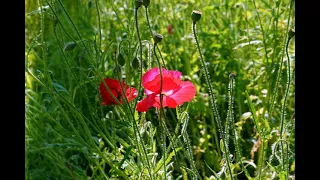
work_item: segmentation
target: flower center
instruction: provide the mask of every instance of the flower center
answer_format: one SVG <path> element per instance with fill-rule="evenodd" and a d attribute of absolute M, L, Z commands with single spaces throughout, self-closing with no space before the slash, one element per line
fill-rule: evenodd
<path fill-rule="evenodd" d="M 174 90 L 170 90 L 168 91 L 160 93 L 164 95 L 166 96 L 169 96 L 173 94 Z"/>

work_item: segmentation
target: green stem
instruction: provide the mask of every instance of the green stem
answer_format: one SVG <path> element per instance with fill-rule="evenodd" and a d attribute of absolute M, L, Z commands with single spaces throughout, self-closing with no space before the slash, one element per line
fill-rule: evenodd
<path fill-rule="evenodd" d="M 101 28 L 100 15 L 99 11 L 98 4 L 97 0 L 95 0 L 96 9 L 98 18 L 99 33 L 99 45 L 100 43 L 99 48 L 101 48 L 101 42 L 102 38 L 101 33 Z"/>
<path fill-rule="evenodd" d="M 150 25 L 148 13 L 148 7 L 145 7 L 145 11 L 146 15 L 147 23 L 151 36 L 151 39 L 153 37 L 153 33 Z"/>
<path fill-rule="evenodd" d="M 160 123 L 166 123 L 163 120 L 162 115 L 164 114 L 163 109 L 163 100 L 162 87 L 163 83 L 162 68 L 161 64 L 158 58 L 155 50 L 157 46 L 157 43 L 154 43 L 154 49 L 153 47 L 154 53 L 154 54 L 158 63 L 159 70 L 160 74 L 160 110 L 159 117 Z M 165 128 L 163 124 L 162 134 L 163 144 L 163 150 L 164 172 L 164 179 L 166 180 L 166 163 L 165 165 L 166 157 L 166 141 Z"/>
<path fill-rule="evenodd" d="M 193 21 L 193 25 L 192 27 L 194 36 L 196 43 L 197 48 L 199 53 L 202 66 L 203 70 L 204 70 L 206 82 L 208 86 L 209 90 L 209 95 L 211 96 L 210 101 L 211 99 L 211 106 L 212 104 L 215 119 L 218 126 L 218 130 L 222 139 L 223 144 L 225 149 L 226 155 L 227 164 L 231 179 L 233 180 L 232 172 L 231 169 L 230 164 L 229 160 L 230 161 L 225 141 L 226 142 L 224 134 L 222 131 L 222 127 L 219 114 L 217 108 L 216 102 L 209 77 L 209 74 L 201 52 L 195 29 L 196 23 L 197 22 Z"/>
<path fill-rule="evenodd" d="M 144 146 L 143 138 L 141 136 L 137 125 L 134 116 L 134 114 L 128 100 L 126 96 L 123 97 L 126 102 L 126 106 L 127 105 L 130 112 L 132 118 L 132 122 L 134 126 L 135 140 L 138 148 L 138 150 L 140 146 L 139 145 L 138 139 L 136 135 L 138 134 L 139 139 L 141 140 L 141 145 L 147 162 L 147 166 L 150 177 L 153 179 L 151 172 L 150 164 L 145 147 Z M 126 93 L 126 91 L 123 86 L 122 83 L 120 83 L 120 87 L 123 95 L 124 94 L 125 95 Z M 121 76 L 120 78 L 121 71 L 120 73 L 117 73 L 117 77 L 120 82 L 121 82 Z M 142 152 L 138 151 L 139 155 L 142 157 L 141 153 Z"/>
<path fill-rule="evenodd" d="M 153 35 L 149 20 L 148 11 L 148 7 L 145 7 L 146 16 L 147 22 L 148 27 L 151 35 L 152 38 L 153 36 Z M 164 61 L 163 57 L 159 48 L 159 46 L 156 46 L 161 58 L 164 68 L 167 69 L 167 68 Z"/>
<path fill-rule="evenodd" d="M 167 67 L 164 61 L 164 59 L 158 46 L 157 45 L 157 49 L 160 55 L 163 65 L 165 68 L 166 70 L 167 68 Z"/>
<path fill-rule="evenodd" d="M 266 39 L 265 36 L 264 30 L 262 25 L 260 15 L 256 6 L 255 1 L 256 0 L 253 0 L 253 4 L 257 13 L 258 18 L 261 29 L 262 34 L 263 38 L 263 42 L 264 46 L 265 56 L 267 63 L 268 66 L 269 64 L 269 62 L 267 52 L 267 47 L 265 39 Z"/>
<path fill-rule="evenodd" d="M 58 0 L 59 3 L 67 16 L 76 32 L 80 39 L 83 45 L 90 55 L 91 55 L 91 54 L 86 45 L 83 43 L 82 38 L 79 32 L 71 18 L 65 8 L 61 1 L 62 0 Z"/>
<path fill-rule="evenodd" d="M 137 34 L 138 39 L 139 43 L 140 57 L 140 77 L 138 87 L 138 98 L 139 96 L 141 92 L 141 88 L 142 76 L 143 71 L 142 73 L 143 67 L 142 52 L 142 45 L 139 31 L 138 22 L 137 12 L 139 8 L 135 8 L 134 12 L 135 14 L 135 22 Z M 136 107 L 137 101 L 138 99 L 137 97 L 134 104 L 134 107 Z"/>
<path fill-rule="evenodd" d="M 277 76 L 273 92 L 272 91 L 272 96 L 270 104 L 270 110 L 268 118 L 268 120 L 269 122 L 272 115 L 274 108 L 274 104 L 276 96 L 277 96 L 279 83 L 280 83 L 280 79 L 281 71 L 283 63 L 283 59 L 285 48 L 285 46 L 283 46 L 283 48 L 281 56 L 280 65 L 278 69 Z M 288 23 L 286 28 L 286 32 L 288 32 L 290 22 L 291 14 L 292 5 L 293 1 L 291 0 L 290 2 L 290 6 L 288 18 Z M 287 43 L 286 40 L 285 43 Z"/>
<path fill-rule="evenodd" d="M 291 37 L 289 37 L 286 46 L 287 64 L 287 78 L 286 89 L 284 98 L 283 103 L 281 114 L 280 125 L 280 139 L 283 139 L 285 118 L 286 114 L 286 111 L 285 113 L 287 98 L 289 93 L 291 81 L 291 77 L 290 62 L 290 58 L 288 52 L 288 46 L 291 39 Z M 285 161 L 287 160 L 287 161 L 289 160 L 285 158 L 286 155 L 283 143 L 283 141 L 280 141 L 281 146 L 282 156 L 283 170 L 286 170 L 287 172 L 286 179 L 288 179 L 289 175 L 289 171 L 287 166 L 288 164 L 289 163 Z M 287 146 L 286 148 L 288 148 Z"/>
<path fill-rule="evenodd" d="M 44 37 L 45 32 L 44 23 L 44 15 L 42 7 L 42 3 L 41 0 L 38 0 L 38 3 L 40 8 L 41 14 L 40 18 L 41 24 L 41 46 L 42 54 L 43 58 L 42 56 L 44 63 L 43 61 L 44 67 L 44 73 L 45 77 L 48 81 L 48 84 L 52 85 L 51 84 L 51 78 L 49 74 L 48 75 L 47 63 L 46 52 Z"/>

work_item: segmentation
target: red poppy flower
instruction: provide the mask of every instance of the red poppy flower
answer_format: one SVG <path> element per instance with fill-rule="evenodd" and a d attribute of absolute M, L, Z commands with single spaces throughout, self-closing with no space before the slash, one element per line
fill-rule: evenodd
<path fill-rule="evenodd" d="M 189 81 L 181 81 L 181 72 L 177 71 L 169 70 L 162 68 L 162 92 L 160 92 L 160 73 L 159 68 L 152 68 L 142 76 L 142 84 L 145 89 L 144 91 L 147 95 L 142 101 L 138 102 L 136 109 L 140 112 L 146 112 L 149 108 L 153 107 L 160 108 L 160 94 L 163 94 L 163 102 L 162 106 L 164 107 L 168 106 L 170 108 L 175 108 L 179 105 L 181 105 L 185 102 L 188 102 L 192 100 L 196 93 L 195 86 Z"/>
<path fill-rule="evenodd" d="M 172 25 L 170 23 L 168 26 L 168 32 L 169 34 L 173 34 Z"/>
<path fill-rule="evenodd" d="M 126 92 L 125 97 L 124 96 L 122 92 L 121 86 L 119 81 L 114 79 L 108 78 L 104 78 L 104 81 L 109 88 L 113 95 L 117 98 L 121 105 L 123 103 L 122 100 L 124 98 L 126 97 L 130 103 L 136 96 L 137 98 L 137 92 L 135 88 L 129 86 L 122 82 L 121 84 L 125 91 Z M 111 95 L 110 95 L 103 82 L 101 82 L 100 85 L 100 93 L 102 97 L 103 101 L 103 102 L 100 104 L 105 106 L 106 105 L 117 104 L 116 99 L 115 101 Z"/>

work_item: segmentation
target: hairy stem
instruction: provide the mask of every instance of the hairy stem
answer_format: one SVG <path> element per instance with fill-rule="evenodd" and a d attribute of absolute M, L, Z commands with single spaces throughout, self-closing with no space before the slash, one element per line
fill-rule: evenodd
<path fill-rule="evenodd" d="M 217 108 L 216 101 L 214 95 L 209 77 L 209 74 L 206 65 L 202 56 L 202 53 L 200 49 L 199 43 L 197 38 L 196 29 L 196 23 L 197 22 L 193 21 L 193 26 L 192 26 L 194 37 L 195 39 L 198 52 L 199 52 L 201 64 L 204 71 L 206 82 L 209 90 L 209 94 L 211 97 L 210 99 L 214 114 L 214 118 L 216 121 L 217 126 L 218 124 L 218 129 L 225 149 L 226 155 L 227 164 L 231 179 L 233 180 L 232 171 L 231 171 L 229 155 L 227 154 L 229 154 L 227 150 L 226 141 L 224 134 L 222 130 L 222 126 Z"/>

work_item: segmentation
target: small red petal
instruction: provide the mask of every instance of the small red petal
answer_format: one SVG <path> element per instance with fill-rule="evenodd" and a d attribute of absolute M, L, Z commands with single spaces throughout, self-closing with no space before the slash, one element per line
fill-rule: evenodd
<path fill-rule="evenodd" d="M 109 78 L 104 78 L 104 81 L 110 90 L 111 92 L 115 97 L 115 98 L 119 100 L 120 104 L 122 104 L 123 91 L 121 89 L 121 84 L 124 89 L 126 93 L 126 97 L 128 98 L 129 102 L 137 96 L 136 94 L 136 90 L 133 88 L 131 88 L 132 93 L 130 97 L 130 88 L 129 86 L 122 82 L 121 83 L 117 80 Z M 106 105 L 117 104 L 117 102 L 108 91 L 103 82 L 102 83 L 101 81 L 99 91 L 100 89 L 100 95 L 102 96 L 103 102 L 100 104 L 102 105 Z"/>
<path fill-rule="evenodd" d="M 128 102 L 130 102 L 136 97 L 137 97 L 138 94 L 136 89 L 131 87 L 131 88 L 128 87 L 126 91 L 126 96 L 128 100 Z"/>
<path fill-rule="evenodd" d="M 153 106 L 155 102 L 155 98 L 156 94 L 150 94 L 152 95 L 147 95 L 143 100 L 137 103 L 137 105 L 136 110 L 140 112 L 144 112 L 149 111 L 147 110 Z"/>

